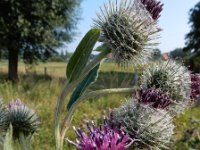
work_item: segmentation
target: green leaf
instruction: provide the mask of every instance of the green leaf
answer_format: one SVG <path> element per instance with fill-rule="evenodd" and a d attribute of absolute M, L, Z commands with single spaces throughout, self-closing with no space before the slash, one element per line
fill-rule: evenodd
<path fill-rule="evenodd" d="M 103 44 L 99 46 L 93 51 L 101 52 L 107 50 L 112 50 L 105 44 Z"/>
<path fill-rule="evenodd" d="M 66 74 L 69 81 L 70 82 L 76 79 L 80 76 L 81 72 L 86 65 L 90 56 L 91 53 L 100 35 L 100 30 L 98 29 L 91 29 L 84 37 L 80 43 L 69 61 L 68 65 L 67 66 Z"/>
<path fill-rule="evenodd" d="M 76 101 L 84 92 L 87 88 L 87 87 L 96 81 L 98 74 L 98 72 L 100 65 L 99 63 L 97 66 L 93 68 L 83 80 L 77 87 L 73 93 L 71 97 L 67 106 L 67 110 L 69 110 Z"/>

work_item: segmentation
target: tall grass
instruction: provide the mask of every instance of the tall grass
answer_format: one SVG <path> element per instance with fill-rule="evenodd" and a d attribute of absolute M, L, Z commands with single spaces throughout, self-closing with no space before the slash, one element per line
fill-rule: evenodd
<path fill-rule="evenodd" d="M 4 103 L 8 103 L 8 101 L 19 98 L 28 106 L 36 111 L 40 117 L 41 123 L 42 123 L 39 130 L 34 137 L 32 144 L 32 149 L 42 150 L 46 149 L 53 150 L 55 145 L 54 141 L 53 132 L 53 121 L 54 109 L 56 104 L 56 100 L 62 88 L 63 82 L 66 78 L 59 78 L 47 76 L 39 75 L 20 75 L 20 79 L 19 83 L 14 85 L 11 83 L 5 80 L 6 76 L 1 74 L 0 87 L 0 95 L 3 99 Z M 97 99 L 91 99 L 80 104 L 80 105 L 74 115 L 72 124 L 78 127 L 87 120 L 97 120 L 93 118 L 104 118 L 103 115 L 106 115 L 108 110 L 115 107 L 119 106 L 122 102 L 123 96 L 118 96 L 113 95 Z M 75 135 L 72 128 L 68 131 L 67 136 L 71 139 L 75 139 Z M 104 78 L 105 73 L 102 73 L 99 78 L 97 85 L 102 82 L 102 78 Z M 68 150 L 74 149 L 66 141 L 65 147 Z M 106 85 L 102 84 L 101 88 L 111 87 L 108 82 Z M 67 111 L 64 107 L 63 114 Z M 98 88 L 94 86 L 90 88 Z M 109 79 L 111 77 L 108 75 Z M 65 105 L 67 103 L 67 99 L 66 101 Z"/>

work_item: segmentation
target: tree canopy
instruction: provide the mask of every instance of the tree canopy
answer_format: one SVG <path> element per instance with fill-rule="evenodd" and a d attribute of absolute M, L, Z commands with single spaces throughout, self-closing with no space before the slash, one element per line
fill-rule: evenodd
<path fill-rule="evenodd" d="M 188 54 L 182 50 L 184 49 L 182 48 L 177 48 L 171 51 L 170 52 L 170 58 L 175 59 L 182 59 Z"/>
<path fill-rule="evenodd" d="M 190 16 L 189 21 L 189 25 L 190 23 L 191 28 L 190 32 L 186 35 L 186 47 L 183 49 L 186 51 L 191 51 L 196 52 L 200 51 L 200 2 L 199 2 L 194 6 L 195 7 L 191 9 L 189 14 Z"/>
<path fill-rule="evenodd" d="M 79 0 L 1 0 L 0 3 L 0 50 L 2 51 L 7 50 L 9 53 L 9 78 L 17 78 L 17 67 L 18 57 L 19 53 L 21 53 L 25 62 L 32 63 L 36 59 L 44 59 L 50 55 L 50 54 L 55 52 L 55 48 L 59 46 L 64 42 L 68 42 L 71 41 L 73 34 L 73 30 L 75 26 L 78 19 L 78 10 L 80 2 Z"/>

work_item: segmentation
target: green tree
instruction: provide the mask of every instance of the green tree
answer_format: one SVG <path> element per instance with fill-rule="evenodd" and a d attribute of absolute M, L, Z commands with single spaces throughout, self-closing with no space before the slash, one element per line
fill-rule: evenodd
<path fill-rule="evenodd" d="M 18 67 L 18 57 L 20 53 L 26 63 L 31 63 L 37 59 L 45 59 L 55 52 L 55 48 L 59 47 L 63 42 L 69 42 L 72 37 L 74 28 L 78 19 L 79 19 L 77 14 L 80 2 L 79 0 L 1 0 L 0 3 L 0 50 L 2 51 L 3 49 L 7 50 L 9 54 L 8 77 L 11 80 L 15 81 L 18 77 L 17 69 Z"/>
<path fill-rule="evenodd" d="M 196 52 L 200 51 L 200 2 L 199 2 L 194 6 L 195 7 L 191 9 L 189 15 L 190 15 L 189 22 L 191 28 L 190 32 L 186 35 L 186 47 L 183 49 L 186 51 L 191 51 Z"/>
<path fill-rule="evenodd" d="M 189 23 L 191 28 L 190 32 L 186 35 L 186 48 L 185 46 L 184 51 L 186 51 L 190 54 L 187 59 L 187 65 L 189 65 L 191 70 L 193 70 L 195 72 L 200 72 L 199 67 L 200 69 L 200 2 L 198 2 L 190 11 L 189 16 L 190 14 Z"/>
<path fill-rule="evenodd" d="M 187 54 L 187 53 L 183 51 L 183 48 L 178 48 L 174 49 L 174 50 L 170 52 L 170 58 L 176 59 L 180 59 L 184 58 Z"/>
<path fill-rule="evenodd" d="M 161 58 L 162 55 L 160 50 L 158 49 L 153 49 L 153 58 L 152 56 L 153 60 L 157 60 Z"/>
<path fill-rule="evenodd" d="M 3 59 L 8 59 L 8 52 L 5 50 L 0 50 L 0 60 Z"/>

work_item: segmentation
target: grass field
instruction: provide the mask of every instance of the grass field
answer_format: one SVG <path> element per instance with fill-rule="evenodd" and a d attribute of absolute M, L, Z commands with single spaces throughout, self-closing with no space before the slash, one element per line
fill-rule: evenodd
<path fill-rule="evenodd" d="M 32 73 L 25 74 L 25 67 L 22 62 L 19 64 L 20 80 L 17 85 L 13 85 L 5 80 L 6 76 L 7 68 L 7 62 L 0 62 L 0 97 L 2 97 L 5 103 L 13 99 L 19 98 L 26 104 L 37 112 L 40 117 L 42 123 L 39 130 L 35 136 L 34 135 L 32 146 L 34 150 L 43 150 L 45 149 L 50 150 L 54 150 L 53 125 L 53 121 L 54 109 L 57 97 L 62 88 L 65 77 L 65 73 L 66 63 L 42 63 L 36 66 L 32 69 Z M 84 121 L 99 118 L 98 121 L 100 121 L 102 116 L 107 114 L 110 108 L 114 108 L 120 105 L 123 101 L 125 95 L 120 96 L 112 95 L 110 96 L 102 97 L 98 99 L 91 99 L 80 104 L 77 110 L 74 115 L 72 125 L 76 126 L 80 126 Z M 96 83 L 89 88 L 92 89 L 96 89 L 114 87 L 124 87 L 131 86 L 133 78 L 133 68 L 123 69 L 118 68 L 115 64 L 108 63 L 104 63 L 101 67 L 101 71 L 98 79 Z M 185 114 L 175 119 L 175 123 L 177 124 L 176 133 L 174 136 L 175 141 L 182 138 L 184 133 L 187 129 L 195 128 L 196 129 L 200 128 L 200 123 L 194 123 L 191 119 L 196 120 L 200 119 L 200 107 L 195 107 L 187 110 Z M 185 145 L 186 142 L 180 140 L 173 144 L 171 149 L 183 150 L 187 150 L 187 147 Z M 75 135 L 71 127 L 67 134 L 70 139 L 74 139 Z M 65 142 L 65 150 L 74 150 L 71 146 Z M 44 70 L 45 66 L 47 69 L 47 75 L 45 75 Z M 126 95 L 126 99 L 130 96 Z M 65 111 L 65 107 L 63 113 L 63 115 Z"/>
<path fill-rule="evenodd" d="M 18 69 L 19 73 L 26 74 L 24 73 L 30 72 L 42 75 L 46 74 L 45 73 L 45 69 L 46 67 L 46 72 L 49 76 L 58 77 L 65 77 L 66 65 L 68 63 L 60 62 L 56 62 L 40 63 L 36 65 L 35 65 L 30 69 L 27 70 L 28 66 L 25 66 L 23 62 L 20 62 L 19 65 Z M 132 72 L 133 70 L 133 68 L 129 68 L 131 67 L 125 69 L 118 67 L 116 64 L 112 63 L 103 63 L 101 66 L 101 71 L 104 72 L 112 71 L 123 72 Z M 3 72 L 3 73 L 7 72 L 8 68 L 7 69 L 8 64 L 7 61 L 4 61 L 0 62 L 0 73 Z"/>

